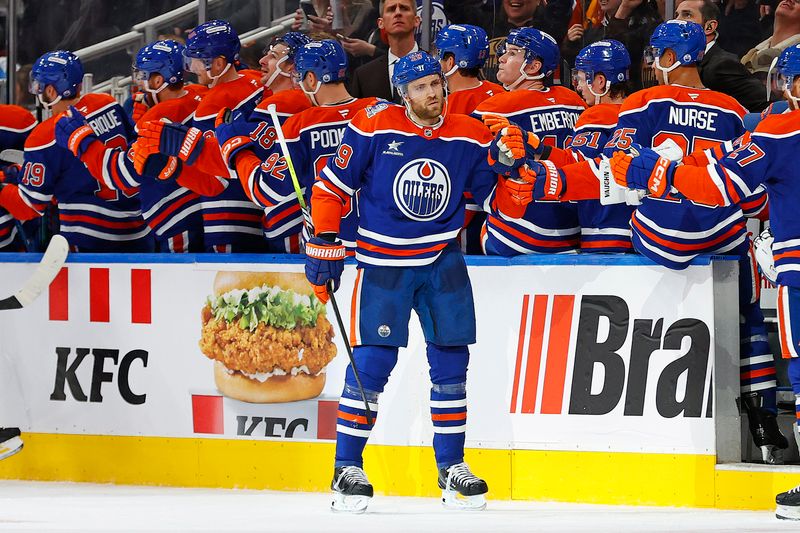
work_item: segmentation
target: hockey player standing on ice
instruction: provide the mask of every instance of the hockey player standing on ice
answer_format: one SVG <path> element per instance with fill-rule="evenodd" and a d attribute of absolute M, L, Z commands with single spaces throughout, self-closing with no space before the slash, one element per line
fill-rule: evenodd
<path fill-rule="evenodd" d="M 102 94 L 81 95 L 80 89 L 83 79 L 83 68 L 77 56 L 67 51 L 47 52 L 35 62 L 30 73 L 30 92 L 36 96 L 44 107 L 49 108 L 53 116 L 35 127 L 25 143 L 24 162 L 18 185 L 7 185 L 0 192 L 0 204 L 19 220 L 28 220 L 41 216 L 54 198 L 58 203 L 60 231 L 68 241 L 72 251 L 87 252 L 147 252 L 153 250 L 153 239 L 142 217 L 139 198 L 129 198 L 97 182 L 78 158 L 56 143 L 56 124 L 62 113 L 74 106 L 84 115 L 95 135 L 105 144 L 125 149 L 133 135 L 133 128 L 126 114 L 111 96 Z"/>
<path fill-rule="evenodd" d="M 479 104 L 493 95 L 503 93 L 504 89 L 499 85 L 483 79 L 480 72 L 489 56 L 489 44 L 486 32 L 480 27 L 466 24 L 462 25 L 453 24 L 442 28 L 438 33 L 435 40 L 435 56 L 439 61 L 447 81 L 448 94 L 447 101 L 447 113 L 471 114 Z"/>
<path fill-rule="evenodd" d="M 360 110 L 379 101 L 373 97 L 357 99 L 350 95 L 344 82 L 347 69 L 347 55 L 340 43 L 334 39 L 307 43 L 297 51 L 295 58 L 296 81 L 313 106 L 287 119 L 283 126 L 287 147 L 306 203 L 310 202 L 311 191 L 315 178 L 325 165 L 329 157 L 335 154 L 347 125 Z M 276 141 L 272 118 L 258 125 L 253 132 L 253 122 L 239 121 L 218 125 L 217 134 L 226 163 L 235 170 L 249 196 L 264 209 L 268 227 L 273 228 L 268 234 L 269 241 L 278 252 L 285 246 L 284 242 L 297 243 L 303 226 L 303 217 L 281 146 Z M 349 250 L 356 248 L 357 202 L 353 199 L 341 224 L 339 238 Z"/>
<path fill-rule="evenodd" d="M 218 143 L 214 135 L 215 120 L 219 111 L 226 108 L 249 116 L 263 97 L 263 88 L 260 83 L 260 73 L 256 71 L 236 71 L 241 43 L 235 30 L 226 21 L 215 20 L 202 24 L 189 33 L 184 54 L 186 69 L 197 75 L 200 83 L 209 87 L 198 106 L 191 126 L 157 121 L 142 122 L 139 126 L 139 138 L 134 147 L 137 171 L 143 173 L 143 164 L 153 153 L 178 157 L 184 165 L 225 179 L 226 189 L 218 196 L 202 198 L 205 251 L 223 253 L 237 252 L 244 253 L 262 252 L 266 250 L 262 227 L 263 211 L 247 198 L 238 179 L 232 175 L 222 160 Z"/>
<path fill-rule="evenodd" d="M 22 151 L 27 137 L 36 125 L 36 120 L 30 112 L 20 106 L 12 105 L 0 105 L 0 151 L 9 149 Z M 17 224 L 11 215 L 5 210 L 0 207 L 0 252 L 24 252 L 26 249 L 23 235 L 18 231 Z M 21 166 L 4 161 L 0 161 L 0 184 L 11 183 L 17 183 Z"/>
<path fill-rule="evenodd" d="M 306 245 L 306 274 L 320 300 L 327 301 L 327 285 L 337 288 L 344 265 L 345 249 L 337 237 L 345 207 L 359 190 L 358 267 L 354 291 L 351 328 L 355 362 L 373 417 L 378 411 L 378 399 L 397 360 L 399 347 L 407 345 L 409 316 L 413 308 L 419 317 L 426 341 L 431 381 L 431 414 L 434 430 L 433 444 L 445 506 L 477 508 L 485 506 L 486 483 L 472 474 L 463 459 L 467 412 L 466 381 L 469 352 L 467 346 L 475 342 L 475 318 L 471 287 L 462 255 L 454 241 L 464 222 L 465 194 L 470 193 L 482 203 L 496 185 L 499 201 L 508 201 L 511 209 L 530 199 L 531 187 L 498 178 L 487 164 L 487 149 L 492 139 L 485 126 L 465 115 L 443 115 L 446 87 L 439 62 L 421 50 L 401 58 L 395 66 L 392 81 L 406 107 L 381 102 L 360 112 L 352 120 L 337 151 L 320 174 L 312 192 L 312 214 L 316 235 Z M 336 455 L 333 482 L 334 510 L 363 512 L 374 492 L 363 469 L 362 453 L 372 428 L 352 368 L 348 367 L 338 413 Z"/>
<path fill-rule="evenodd" d="M 645 197 L 634 212 L 631 222 L 634 249 L 659 264 L 677 270 L 685 269 L 692 259 L 701 254 L 720 254 L 736 256 L 740 259 L 740 369 L 742 404 L 747 411 L 752 435 L 766 462 L 773 463 L 780 460 L 776 452 L 789 444 L 778 428 L 776 417 L 776 383 L 774 362 L 767 342 L 766 331 L 759 303 L 759 279 L 746 228 L 745 214 L 758 214 L 767 200 L 763 187 L 751 196 L 742 196 L 734 203 L 724 205 L 702 204 L 687 200 L 679 194 Z M 672 20 L 658 26 L 651 37 L 649 52 L 658 86 L 639 91 L 628 97 L 620 108 L 618 124 L 613 136 L 604 149 L 604 155 L 610 157 L 617 151 L 639 145 L 658 149 L 669 143 L 677 146 L 685 164 L 701 164 L 707 153 L 720 153 L 731 147 L 730 139 L 735 139 L 744 133 L 742 118 L 747 111 L 731 97 L 704 88 L 696 68 L 706 47 L 703 27 L 693 22 Z M 592 160 L 558 168 L 546 161 L 528 164 L 537 174 L 536 181 L 547 186 L 535 187 L 536 198 L 571 200 L 599 197 L 599 181 L 584 171 L 593 164 Z"/>
<path fill-rule="evenodd" d="M 539 151 L 546 145 L 564 148 L 580 115 L 587 106 L 575 92 L 561 86 L 549 86 L 549 81 L 559 62 L 559 50 L 554 38 L 534 28 L 520 28 L 511 31 L 506 42 L 498 51 L 499 63 L 498 78 L 509 92 L 495 95 L 479 104 L 473 115 L 486 118 L 488 124 L 498 116 L 540 136 L 542 141 L 536 146 Z M 580 229 L 575 205 L 552 202 L 535 202 L 529 205 L 522 217 L 513 219 L 496 211 L 490 211 L 484 229 L 483 242 L 486 253 L 507 256 L 534 253 L 560 253 L 576 251 L 579 245 Z"/>
<path fill-rule="evenodd" d="M 147 166 L 143 176 L 136 172 L 133 158 L 128 150 L 102 143 L 88 125 L 85 118 L 75 108 L 70 108 L 70 113 L 60 118 L 56 126 L 56 142 L 79 158 L 99 183 L 120 194 L 129 197 L 137 195 L 141 202 L 144 217 L 155 237 L 157 251 L 172 253 L 204 252 L 200 194 L 217 195 L 224 189 L 224 183 L 209 174 L 193 175 L 189 172 L 180 172 L 182 164 L 177 157 L 171 157 L 171 164 L 162 170 L 164 159 L 151 158 L 151 163 L 156 163 L 155 175 L 149 175 Z M 136 55 L 132 76 L 140 91 L 152 104 L 139 121 L 163 120 L 183 125 L 191 121 L 200 99 L 198 95 L 185 89 L 183 81 L 183 45 L 173 40 L 161 40 L 143 47 Z"/>
<path fill-rule="evenodd" d="M 774 65 L 778 84 L 789 104 L 789 108 L 785 113 L 766 116 L 751 134 L 745 134 L 732 145 L 728 144 L 721 150 L 699 156 L 704 160 L 698 165 L 676 165 L 650 150 L 637 148 L 628 155 L 621 152 L 614 155 L 611 163 L 615 179 L 623 186 L 647 191 L 652 197 L 662 198 L 676 190 L 686 198 L 705 205 L 734 206 L 753 194 L 760 186 L 765 185 L 768 192 L 770 205 L 770 222 L 774 237 L 772 249 L 777 273 L 779 335 L 783 357 L 788 358 L 788 373 L 797 402 L 797 418 L 800 425 L 800 217 L 796 214 L 800 201 L 800 170 L 791 156 L 800 151 L 800 44 L 783 50 Z M 800 520 L 800 486 L 776 496 L 777 517 Z"/>

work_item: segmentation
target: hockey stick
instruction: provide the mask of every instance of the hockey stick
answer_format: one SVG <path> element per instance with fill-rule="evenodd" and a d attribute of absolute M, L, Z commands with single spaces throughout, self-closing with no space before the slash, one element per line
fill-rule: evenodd
<path fill-rule="evenodd" d="M 0 162 L 13 164 L 17 164 L 22 165 L 24 162 L 24 153 L 22 150 L 10 149 L 5 149 L 0 152 Z"/>
<path fill-rule="evenodd" d="M 292 182 L 301 210 L 304 220 L 304 226 L 309 238 L 314 236 L 313 227 L 313 222 L 307 205 L 297 176 L 280 122 L 277 113 L 275 104 L 269 104 L 267 110 L 273 122 L 281 151 L 287 164 Z"/>
<path fill-rule="evenodd" d="M 65 238 L 60 235 L 54 235 L 39 264 L 32 275 L 15 295 L 0 300 L 0 310 L 10 310 L 24 308 L 31 304 L 50 284 L 62 268 L 68 254 L 68 244 Z"/>
<path fill-rule="evenodd" d="M 277 113 L 275 104 L 271 104 L 266 108 L 274 125 L 280 147 L 289 170 L 295 192 L 303 215 L 305 228 L 309 236 L 314 236 L 313 222 L 303 195 L 299 180 L 296 174 Z M 372 426 L 374 419 L 363 387 L 360 378 L 343 321 L 334 294 L 332 283 L 328 283 L 326 287 L 348 355 L 356 382 L 366 410 L 366 417 L 368 425 Z"/>

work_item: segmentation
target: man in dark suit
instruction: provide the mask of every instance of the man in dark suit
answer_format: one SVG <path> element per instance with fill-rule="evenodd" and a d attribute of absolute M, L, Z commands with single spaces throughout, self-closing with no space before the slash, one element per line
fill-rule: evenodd
<path fill-rule="evenodd" d="M 378 20 L 378 27 L 385 32 L 389 45 L 388 51 L 366 64 L 356 69 L 350 84 L 350 95 L 360 98 L 373 96 L 400 103 L 400 97 L 395 93 L 390 81 L 395 62 L 407 54 L 419 50 L 414 37 L 415 31 L 421 22 L 416 13 L 416 0 L 385 0 L 382 7 L 381 16 Z"/>
<path fill-rule="evenodd" d="M 730 95 L 751 112 L 761 112 L 768 104 L 765 86 L 759 79 L 748 72 L 735 55 L 726 51 L 716 44 L 717 28 L 720 15 L 719 9 L 715 3 L 710 0 L 684 0 L 677 5 L 675 19 L 697 22 L 703 27 L 706 35 L 707 43 L 705 55 L 699 64 L 700 76 L 704 85 L 710 89 Z"/>

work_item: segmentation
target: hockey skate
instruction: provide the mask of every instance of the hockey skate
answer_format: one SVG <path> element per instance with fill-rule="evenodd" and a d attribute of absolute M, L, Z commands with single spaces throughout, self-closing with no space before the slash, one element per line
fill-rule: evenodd
<path fill-rule="evenodd" d="M 488 491 L 487 483 L 473 474 L 466 463 L 462 462 L 439 470 L 438 484 L 442 491 L 442 503 L 444 507 L 449 509 L 482 510 L 486 508 L 486 500 L 485 495 Z"/>
<path fill-rule="evenodd" d="M 779 494 L 776 497 L 776 517 L 780 519 L 791 520 L 800 520 L 800 485 L 790 490 Z"/>
<path fill-rule="evenodd" d="M 776 415 L 770 411 L 761 407 L 761 397 L 755 393 L 750 393 L 742 397 L 742 402 L 748 416 L 749 429 L 755 443 L 761 450 L 763 460 L 765 464 L 783 464 L 783 450 L 788 448 L 788 441 L 778 427 Z"/>
<path fill-rule="evenodd" d="M 334 492 L 334 497 L 331 507 L 332 511 L 336 512 L 360 514 L 365 512 L 370 500 L 373 495 L 373 487 L 369 482 L 363 469 L 356 466 L 346 466 L 335 468 L 333 481 L 331 487 Z"/>
<path fill-rule="evenodd" d="M 23 448 L 23 443 L 20 437 L 20 430 L 17 428 L 0 428 L 0 461 L 19 452 Z"/>

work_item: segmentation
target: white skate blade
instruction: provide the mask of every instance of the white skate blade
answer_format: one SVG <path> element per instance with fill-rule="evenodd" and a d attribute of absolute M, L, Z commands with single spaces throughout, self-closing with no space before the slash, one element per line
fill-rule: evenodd
<path fill-rule="evenodd" d="M 778 519 L 789 520 L 800 520 L 800 507 L 794 506 L 789 506 L 777 505 L 776 512 L 776 516 Z"/>
<path fill-rule="evenodd" d="M 0 460 L 5 459 L 21 451 L 23 444 L 22 440 L 18 437 L 14 437 L 0 444 Z"/>
<path fill-rule="evenodd" d="M 485 509 L 487 504 L 486 499 L 484 494 L 472 496 L 463 496 L 456 491 L 444 490 L 443 489 L 441 501 L 443 506 L 447 509 L 457 510 L 480 511 Z"/>
<path fill-rule="evenodd" d="M 331 504 L 331 510 L 336 513 L 340 513 L 361 514 L 365 512 L 371 498 L 367 496 L 353 495 L 346 495 L 334 492 L 333 496 L 333 500 Z"/>
<path fill-rule="evenodd" d="M 780 465 L 784 464 L 783 453 L 784 451 L 773 445 L 766 445 L 760 447 L 762 458 L 765 464 L 776 465 Z"/>

